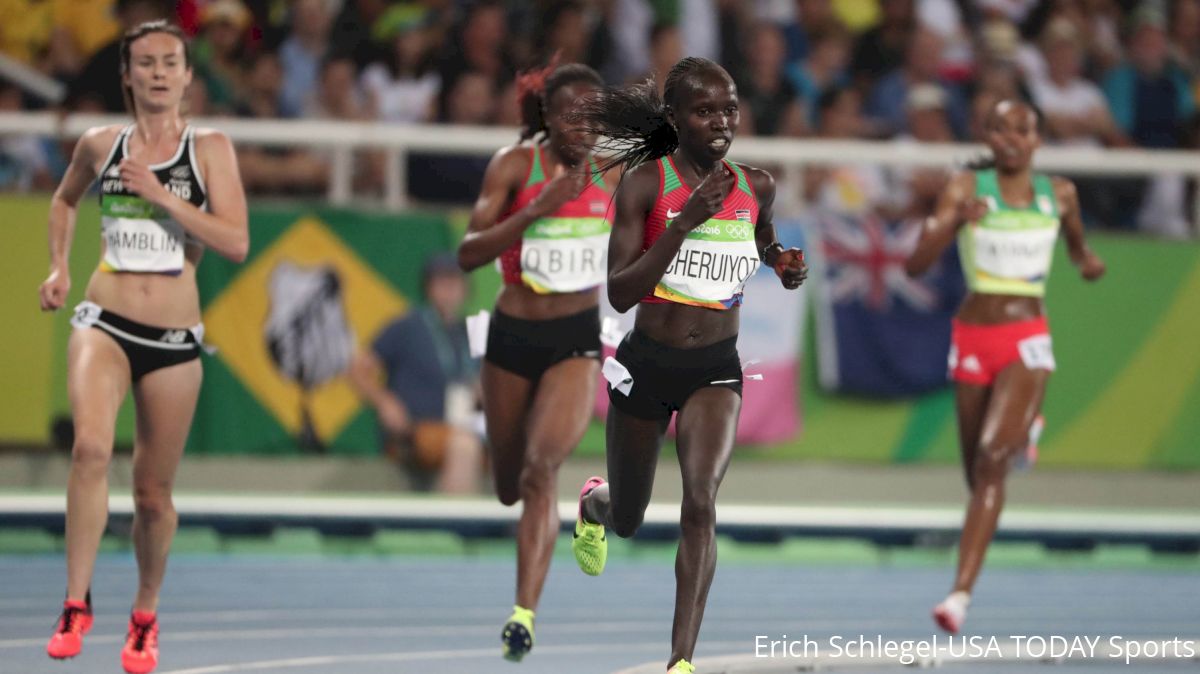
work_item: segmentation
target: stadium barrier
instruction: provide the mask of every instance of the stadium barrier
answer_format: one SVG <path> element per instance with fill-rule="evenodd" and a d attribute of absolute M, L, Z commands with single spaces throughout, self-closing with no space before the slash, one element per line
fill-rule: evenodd
<path fill-rule="evenodd" d="M 308 147 L 332 151 L 333 161 L 327 199 L 335 205 L 347 205 L 356 200 L 352 190 L 353 152 L 360 150 L 381 150 L 387 155 L 383 204 L 391 210 L 408 206 L 406 155 L 415 152 L 443 155 L 489 156 L 498 148 L 512 143 L 520 132 L 511 128 L 430 125 L 401 125 L 372 122 L 339 122 L 308 120 L 249 120 L 233 118 L 197 118 L 194 123 L 221 129 L 236 143 L 270 146 Z M 858 141 L 746 137 L 738 139 L 729 152 L 732 160 L 778 165 L 783 168 L 778 192 L 785 210 L 797 210 L 803 191 L 799 187 L 804 165 L 826 163 L 866 163 L 887 166 L 957 166 L 983 153 L 982 145 L 898 143 L 883 141 Z M 1200 151 L 1115 149 L 1081 147 L 1043 147 L 1036 156 L 1035 167 L 1045 172 L 1103 176 L 1182 174 L 1200 181 Z M 0 134 L 33 134 L 73 139 L 95 125 L 129 123 L 125 116 L 79 114 L 66 116 L 50 113 L 0 113 Z M 1196 200 L 1192 221 L 1193 228 L 1200 228 L 1200 200 Z"/>
<path fill-rule="evenodd" d="M 382 530 L 450 531 L 465 538 L 512 538 L 519 513 L 492 500 L 444 500 L 423 498 L 281 497 L 179 495 L 174 498 L 181 527 L 210 527 L 221 535 L 270 535 L 277 528 L 312 528 L 323 535 L 369 537 Z M 953 545 L 961 525 L 961 508 L 904 508 L 752 505 L 720 506 L 716 533 L 744 543 L 778 543 L 790 537 L 865 540 L 877 545 L 943 547 Z M 1100 545 L 1143 545 L 1155 552 L 1194 554 L 1200 550 L 1200 515 L 1193 513 L 1132 513 L 1068 511 L 1040 512 L 1014 510 L 1003 513 L 996 541 L 1040 544 L 1049 550 L 1090 551 Z M 0 495 L 0 528 L 32 528 L 62 535 L 64 526 L 65 495 Z M 674 541 L 679 535 L 678 505 L 650 504 L 636 538 L 641 541 Z M 110 498 L 110 516 L 118 522 L 132 518 L 132 499 L 123 495 Z M 576 515 L 574 503 L 559 503 L 561 531 L 572 531 Z"/>

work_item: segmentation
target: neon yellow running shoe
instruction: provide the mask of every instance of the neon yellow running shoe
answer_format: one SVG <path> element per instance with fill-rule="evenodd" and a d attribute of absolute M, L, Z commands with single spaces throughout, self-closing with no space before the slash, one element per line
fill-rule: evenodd
<path fill-rule="evenodd" d="M 683 659 L 679 659 L 666 674 L 694 674 L 695 670 L 695 667 Z"/>
<path fill-rule="evenodd" d="M 505 659 L 515 662 L 519 662 L 532 650 L 534 642 L 534 612 L 514 604 L 514 611 L 504 626 L 501 637 L 502 643 L 502 654 Z"/>
<path fill-rule="evenodd" d="M 607 555 L 607 542 L 603 525 L 584 522 L 582 515 L 582 499 L 595 488 L 606 483 L 605 479 L 598 477 L 591 477 L 586 481 L 581 490 L 578 515 L 572 542 L 572 549 L 579 568 L 585 573 L 592 576 L 598 576 L 604 571 Z"/>

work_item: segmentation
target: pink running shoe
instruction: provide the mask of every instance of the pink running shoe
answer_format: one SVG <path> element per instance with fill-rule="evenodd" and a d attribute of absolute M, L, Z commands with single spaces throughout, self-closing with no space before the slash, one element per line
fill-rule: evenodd
<path fill-rule="evenodd" d="M 158 635 L 159 629 L 155 612 L 135 611 L 131 613 L 126 642 L 121 655 L 122 664 L 125 671 L 131 674 L 148 674 L 154 670 L 158 663 Z"/>
<path fill-rule="evenodd" d="M 83 641 L 83 636 L 89 632 L 93 624 L 93 614 L 89 592 L 84 601 L 67 600 L 63 602 L 63 609 L 55 632 L 47 645 L 47 654 L 53 659 L 66 659 L 75 657 L 81 652 Z"/>

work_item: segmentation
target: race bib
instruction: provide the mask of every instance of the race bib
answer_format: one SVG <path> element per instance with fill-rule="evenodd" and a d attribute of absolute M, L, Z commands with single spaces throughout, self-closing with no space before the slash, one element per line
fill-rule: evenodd
<path fill-rule="evenodd" d="M 151 204 L 137 197 L 114 195 L 105 195 L 102 207 L 102 235 L 106 248 L 103 262 L 107 271 L 156 272 L 179 272 L 184 268 L 185 232 L 182 226 L 168 218 Z"/>
<path fill-rule="evenodd" d="M 1017 345 L 1023 364 L 1029 369 L 1043 369 L 1053 371 L 1057 368 L 1052 349 L 1051 335 L 1047 334 L 1040 334 L 1019 341 Z"/>
<path fill-rule="evenodd" d="M 1057 239 L 1057 229 L 1051 228 L 1013 230 L 1003 230 L 978 227 L 974 233 L 974 247 L 976 266 L 978 270 L 997 278 L 1023 280 L 1043 279 L 1049 273 L 1055 243 Z"/>
<path fill-rule="evenodd" d="M 690 231 L 655 290 L 655 296 L 675 302 L 717 309 L 730 308 L 748 280 L 757 270 L 760 264 L 753 223 L 741 220 L 710 220 Z"/>
<path fill-rule="evenodd" d="M 540 294 L 577 292 L 598 286 L 606 281 L 608 241 L 611 227 L 605 218 L 542 218 L 527 229 L 522 240 L 521 259 L 521 276 L 523 283 Z"/>

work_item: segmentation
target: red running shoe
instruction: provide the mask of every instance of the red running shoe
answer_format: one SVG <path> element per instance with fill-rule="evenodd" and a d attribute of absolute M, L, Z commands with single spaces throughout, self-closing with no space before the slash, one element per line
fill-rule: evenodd
<path fill-rule="evenodd" d="M 156 668 L 158 661 L 158 626 L 155 612 L 141 611 L 134 610 L 131 615 L 126 642 L 121 655 L 123 669 L 130 674 L 148 674 Z"/>
<path fill-rule="evenodd" d="M 51 658 L 60 659 L 66 659 L 74 657 L 80 653 L 83 643 L 83 637 L 93 626 L 93 614 L 89 591 L 84 601 L 70 600 L 63 601 L 63 609 L 55 633 L 47 644 L 47 653 Z"/>

